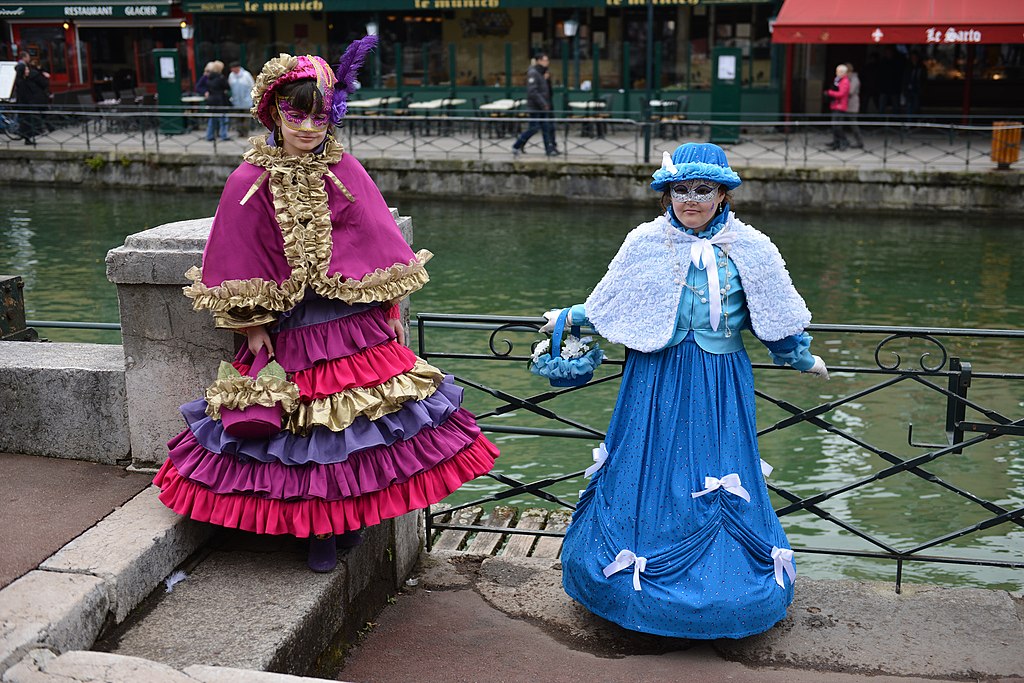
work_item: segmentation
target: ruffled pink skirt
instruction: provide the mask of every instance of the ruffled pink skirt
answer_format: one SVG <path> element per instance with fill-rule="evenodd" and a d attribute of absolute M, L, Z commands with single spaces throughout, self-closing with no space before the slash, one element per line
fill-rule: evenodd
<path fill-rule="evenodd" d="M 220 421 L 206 416 L 206 400 L 192 401 L 181 408 L 188 427 L 168 443 L 169 456 L 155 477 L 163 504 L 176 512 L 196 520 L 257 533 L 303 536 L 357 530 L 440 501 L 466 482 L 489 472 L 499 452 L 481 433 L 472 414 L 461 408 L 462 391 L 450 380 L 420 361 L 411 350 L 398 344 L 380 307 L 354 307 L 318 300 L 315 315 L 302 315 L 301 308 L 282 320 L 272 334 L 277 358 L 307 405 L 302 415 L 320 414 L 306 425 L 285 420 L 285 430 L 265 439 L 237 438 L 226 434 Z M 253 359 L 244 348 L 233 363 L 244 373 Z M 344 413 L 323 420 L 323 413 L 334 410 Z"/>

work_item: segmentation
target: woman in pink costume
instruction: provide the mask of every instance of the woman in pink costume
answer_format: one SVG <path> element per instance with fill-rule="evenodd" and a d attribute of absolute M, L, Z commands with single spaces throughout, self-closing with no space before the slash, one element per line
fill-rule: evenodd
<path fill-rule="evenodd" d="M 337 549 L 359 544 L 361 529 L 441 500 L 465 482 L 490 471 L 498 453 L 461 405 L 462 391 L 445 375 L 406 348 L 397 303 L 427 283 L 428 250 L 412 253 L 378 189 L 357 160 L 345 153 L 331 132 L 344 115 L 358 69 L 376 39 L 368 37 L 351 45 L 335 72 L 320 57 L 281 55 L 265 64 L 253 89 L 253 114 L 272 134 L 251 139 L 253 147 L 225 184 L 200 269 L 192 269 L 185 292 L 196 309 L 210 310 L 217 326 L 244 334 L 247 342 L 202 398 L 181 407 L 188 428 L 169 443 L 170 455 L 155 478 L 164 505 L 194 519 L 262 534 L 287 534 L 310 539 L 309 566 L 315 571 L 330 571 L 337 563 Z M 265 437 L 233 430 L 226 420 L 239 411 L 280 406 L 282 429 Z M 270 358 L 275 372 L 253 378 L 246 374 Z"/>

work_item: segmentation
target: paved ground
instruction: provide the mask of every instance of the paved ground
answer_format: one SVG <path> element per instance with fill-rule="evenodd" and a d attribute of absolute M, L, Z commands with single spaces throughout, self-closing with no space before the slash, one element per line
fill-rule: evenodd
<path fill-rule="evenodd" d="M 568 683 L 712 681 L 756 681 L 790 683 L 874 681 L 977 680 L 1024 681 L 1024 637 L 1019 604 L 999 590 L 908 588 L 898 597 L 889 585 L 799 579 L 787 618 L 768 633 L 740 640 L 692 641 L 636 634 L 591 615 L 562 593 L 559 562 L 436 553 L 424 557 L 413 586 L 368 627 L 361 643 L 349 656 L 339 679 L 366 683 L 547 682 Z"/>
<path fill-rule="evenodd" d="M 147 486 L 151 480 L 151 475 L 125 472 L 124 468 L 80 461 L 0 453 L 0 540 L 0 589 L 35 567 L 41 562 Z"/>

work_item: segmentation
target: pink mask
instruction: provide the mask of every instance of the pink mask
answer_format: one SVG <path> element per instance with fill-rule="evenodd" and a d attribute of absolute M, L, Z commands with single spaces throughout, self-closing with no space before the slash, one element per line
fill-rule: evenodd
<path fill-rule="evenodd" d="M 324 106 L 318 114 L 311 117 L 308 113 L 294 107 L 285 99 L 278 97 L 275 102 L 283 125 L 294 131 L 305 130 L 319 132 L 326 131 L 330 122 L 329 115 L 330 109 Z"/>

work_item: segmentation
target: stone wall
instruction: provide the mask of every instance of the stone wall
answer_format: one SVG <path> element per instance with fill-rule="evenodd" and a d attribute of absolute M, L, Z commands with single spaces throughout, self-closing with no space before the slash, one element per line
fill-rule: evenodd
<path fill-rule="evenodd" d="M 130 455 L 127 405 L 122 346 L 110 345 L 9 341 L 0 343 L 0 414 L 4 422 L 0 429 L 0 452 L 76 459 L 109 464 L 127 461 Z"/>
<path fill-rule="evenodd" d="M 888 211 L 966 211 L 1009 217 L 1024 217 L 1024 174 L 1018 171 L 920 171 L 836 169 L 785 169 L 737 166 L 745 182 L 737 192 L 737 205 L 758 206 L 764 209 L 883 212 Z M 368 158 L 362 160 L 387 199 L 393 202 L 405 196 L 504 201 L 542 199 L 615 203 L 634 202 L 650 205 L 653 198 L 648 186 L 653 164 L 601 164 L 596 158 L 587 163 L 462 160 L 419 160 Z M 98 155 L 83 152 L 36 152 L 11 148 L 0 161 L 0 182 L 28 182 L 95 187 L 170 188 L 219 192 L 238 160 L 236 155 L 147 154 L 137 153 L 99 155 L 105 162 L 94 169 L 84 159 Z"/>

